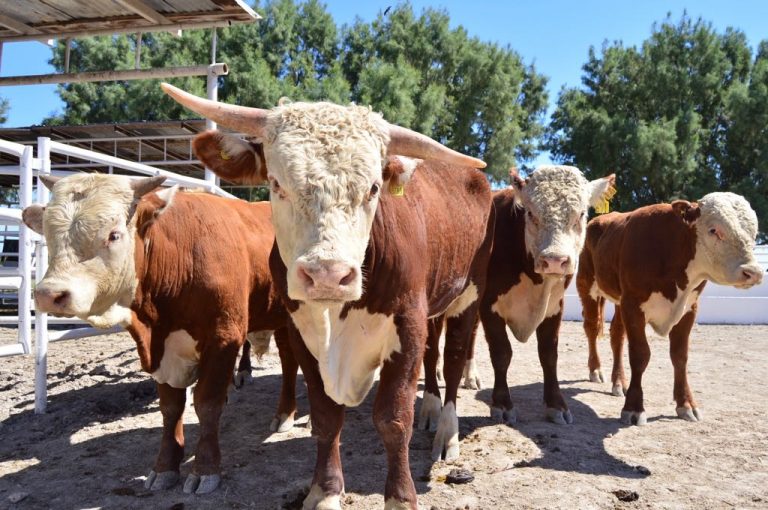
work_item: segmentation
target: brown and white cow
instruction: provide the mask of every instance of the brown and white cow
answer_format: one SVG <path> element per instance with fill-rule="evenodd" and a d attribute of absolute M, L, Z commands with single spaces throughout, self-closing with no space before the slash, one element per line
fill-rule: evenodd
<path fill-rule="evenodd" d="M 187 388 L 195 383 L 194 404 L 201 430 L 193 467 L 184 484 L 184 492 L 210 493 L 220 482 L 219 418 L 226 400 L 237 354 L 248 332 L 273 329 L 283 365 L 283 387 L 273 430 L 289 428 L 293 422 L 297 365 L 288 346 L 288 314 L 274 290 L 267 262 L 274 238 L 269 203 L 252 204 L 202 193 L 177 192 L 175 187 L 151 193 L 165 178 L 149 178 L 132 181 L 122 175 L 76 174 L 54 182 L 52 199 L 47 207 L 31 206 L 23 211 L 25 224 L 45 235 L 50 252 L 50 267 L 34 293 L 38 311 L 81 318 L 100 328 L 124 325 L 136 342 L 141 365 L 157 382 L 164 431 L 159 453 L 145 484 L 150 489 L 167 489 L 177 482 L 184 450 L 183 417 Z"/>
<path fill-rule="evenodd" d="M 732 193 L 717 192 L 706 195 L 697 204 L 682 200 L 643 207 L 628 213 L 613 213 L 595 218 L 588 225 L 586 242 L 577 273 L 577 289 L 583 305 L 584 327 L 589 343 L 590 380 L 603 382 L 595 342 L 603 324 L 603 309 L 606 299 L 616 303 L 616 308 L 610 331 L 614 362 L 612 378 L 614 396 L 627 395 L 620 419 L 627 424 L 644 425 L 646 421 L 641 380 L 650 358 L 650 348 L 644 329 L 649 323 L 655 332 L 670 339 L 670 355 L 674 368 L 674 394 L 678 416 L 689 421 L 698 421 L 702 418 L 687 381 L 687 363 L 690 333 L 696 316 L 698 298 L 707 281 L 746 289 L 761 282 L 764 274 L 753 255 L 757 230 L 756 214 L 744 198 Z M 623 339 L 625 331 L 628 339 L 631 380 L 627 388 L 622 362 Z"/>
<path fill-rule="evenodd" d="M 447 313 L 463 319 L 466 332 L 451 352 L 456 355 L 452 367 L 461 376 L 465 355 L 461 350 L 469 337 L 485 268 L 482 259 L 490 253 L 490 239 L 486 232 L 492 199 L 485 175 L 471 167 L 484 167 L 483 162 L 452 151 L 424 136 L 387 123 L 368 108 L 320 103 L 290 103 L 267 111 L 206 101 L 166 85 L 164 90 L 186 107 L 227 127 L 253 135 L 263 142 L 263 152 L 248 152 L 248 145 L 235 143 L 215 131 L 197 139 L 198 156 L 220 176 L 242 182 L 270 181 L 276 241 L 270 265 L 295 327 L 290 340 L 308 385 L 313 431 L 317 438 L 317 460 L 311 489 L 303 504 L 305 509 L 338 509 L 344 487 L 339 446 L 345 406 L 358 406 L 381 373 L 372 417 L 386 449 L 389 468 L 385 488 L 385 508 L 416 508 L 416 494 L 409 468 L 408 446 L 412 431 L 414 398 L 427 336 L 428 318 Z"/>
<path fill-rule="evenodd" d="M 588 182 L 577 168 L 569 166 L 543 166 L 534 171 L 524 181 L 513 168 L 510 173 L 512 186 L 494 194 L 495 220 L 494 238 L 486 288 L 480 300 L 480 316 L 489 348 L 495 379 L 492 395 L 491 417 L 508 424 L 516 423 L 516 414 L 507 382 L 507 372 L 512 356 L 511 344 L 506 331 L 507 325 L 518 341 L 525 342 L 536 331 L 539 357 L 544 375 L 544 399 L 547 419 L 562 424 L 572 423 L 572 416 L 560 391 L 557 373 L 558 337 L 562 314 L 562 298 L 576 267 L 585 236 L 586 218 L 589 207 L 598 205 L 613 193 L 614 174 Z M 479 380 L 472 370 L 474 363 L 470 346 L 470 359 L 467 363 L 466 386 L 479 385 Z M 425 382 L 425 404 L 435 400 L 429 394 L 437 390 L 436 380 L 428 376 Z M 434 412 L 422 407 L 421 424 L 434 420 Z M 452 391 L 457 382 L 446 380 L 446 392 Z M 427 367 L 425 373 L 434 373 L 434 369 Z"/>

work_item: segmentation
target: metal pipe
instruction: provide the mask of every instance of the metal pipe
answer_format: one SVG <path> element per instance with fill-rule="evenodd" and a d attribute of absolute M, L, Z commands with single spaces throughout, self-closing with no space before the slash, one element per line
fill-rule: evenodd
<path fill-rule="evenodd" d="M 18 296 L 18 311 L 19 317 L 18 338 L 24 349 L 25 355 L 31 352 L 31 294 L 32 290 L 31 281 L 31 265 L 33 238 L 33 232 L 20 222 L 19 233 L 19 259 L 18 266 L 21 279 Z M 22 155 L 20 161 L 19 205 L 22 210 L 32 204 L 33 154 L 33 147 L 27 146 Z"/>
<path fill-rule="evenodd" d="M 10 86 L 44 84 L 74 83 L 146 79 L 180 77 L 208 75 L 210 66 L 188 66 L 180 67 L 148 69 L 144 70 L 140 69 L 113 71 L 105 71 L 70 73 L 59 73 L 39 75 L 0 77 L 0 86 Z M 228 74 L 227 64 L 214 64 L 217 73 L 221 75 Z"/>
<path fill-rule="evenodd" d="M 137 32 L 136 35 L 135 59 L 135 69 L 140 69 L 141 50 L 142 46 L 142 32 Z"/>
<path fill-rule="evenodd" d="M 69 74 L 70 64 L 71 41 L 71 40 L 69 38 L 65 40 L 65 47 L 64 68 L 64 72 Z"/>
<path fill-rule="evenodd" d="M 74 39 L 99 35 L 110 35 L 131 33 L 135 33 L 140 28 L 144 33 L 155 32 L 175 32 L 181 30 L 186 30 L 205 29 L 215 27 L 228 27 L 239 24 L 251 23 L 262 18 L 257 15 L 251 20 L 228 20 L 210 21 L 186 23 L 177 23 L 166 25 L 160 25 L 134 26 L 122 28 L 109 28 L 94 30 L 86 30 L 67 32 L 35 34 L 22 34 L 13 36 L 3 37 L 0 42 L 39 41 L 45 43 L 52 39 L 65 37 Z"/>
<path fill-rule="evenodd" d="M 48 313 L 35 312 L 35 414 L 45 414 L 47 405 L 47 354 L 49 337 L 48 326 Z M 50 149 L 50 138 L 39 136 L 38 141 L 37 155 L 41 165 L 38 175 L 37 188 L 37 203 L 42 204 L 47 204 L 50 194 L 48 188 L 41 183 L 40 176 L 51 174 Z M 36 248 L 36 260 L 37 266 L 35 275 L 37 284 L 41 281 L 47 271 L 48 259 L 48 253 L 46 241 L 44 236 L 40 236 Z"/>

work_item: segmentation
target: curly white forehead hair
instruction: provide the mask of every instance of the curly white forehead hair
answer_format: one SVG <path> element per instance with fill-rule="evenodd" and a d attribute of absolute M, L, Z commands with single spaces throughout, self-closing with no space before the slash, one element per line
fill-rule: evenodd
<path fill-rule="evenodd" d="M 753 241 L 757 237 L 758 225 L 757 215 L 747 200 L 740 195 L 730 192 L 714 192 L 708 194 L 701 198 L 698 202 L 702 215 L 702 219 L 714 219 L 720 221 L 740 230 Z"/>

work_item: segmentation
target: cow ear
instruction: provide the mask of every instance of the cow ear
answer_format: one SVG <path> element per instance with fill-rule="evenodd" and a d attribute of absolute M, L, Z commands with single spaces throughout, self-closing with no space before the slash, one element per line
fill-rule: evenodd
<path fill-rule="evenodd" d="M 141 202 L 149 205 L 144 208 L 144 212 L 137 217 L 136 226 L 140 236 L 143 236 L 148 228 L 170 207 L 179 189 L 179 185 L 175 185 L 156 192 L 155 194 L 146 196 Z M 135 211 L 135 210 L 129 214 L 129 220 Z"/>
<path fill-rule="evenodd" d="M 217 175 L 225 180 L 240 184 L 258 185 L 267 181 L 267 169 L 262 147 L 260 143 L 246 141 L 236 136 L 223 133 L 213 130 L 198 134 L 193 141 L 193 148 L 198 158 L 203 164 Z"/>
<path fill-rule="evenodd" d="M 596 213 L 601 214 L 609 212 L 609 206 L 610 200 L 616 195 L 615 180 L 615 174 L 611 174 L 605 177 L 588 182 L 589 198 L 589 205 L 594 208 Z"/>
<path fill-rule="evenodd" d="M 25 208 L 22 213 L 22 220 L 25 225 L 37 233 L 43 235 L 43 215 L 45 210 L 44 206 L 37 204 Z"/>
<path fill-rule="evenodd" d="M 510 181 L 513 188 L 519 191 L 525 186 L 525 180 L 520 176 L 518 172 L 517 167 L 511 167 L 509 171 Z"/>
<path fill-rule="evenodd" d="M 409 182 L 418 166 L 423 160 L 402 156 L 389 156 L 382 172 L 382 178 L 388 189 L 389 193 L 395 196 L 402 196 L 405 192 L 405 185 Z"/>
<path fill-rule="evenodd" d="M 697 203 L 692 203 L 685 200 L 676 200 L 671 203 L 673 211 L 683 219 L 686 223 L 693 224 L 701 215 L 701 211 Z"/>

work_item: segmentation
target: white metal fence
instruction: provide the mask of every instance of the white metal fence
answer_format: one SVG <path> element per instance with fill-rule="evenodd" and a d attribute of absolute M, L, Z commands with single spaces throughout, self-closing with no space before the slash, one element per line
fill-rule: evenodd
<path fill-rule="evenodd" d="M 19 158 L 18 174 L 19 178 L 19 208 L 0 208 L 0 225 L 10 226 L 10 236 L 18 236 L 18 266 L 0 267 L 0 290 L 15 291 L 18 304 L 18 315 L 0 317 L 0 324 L 18 324 L 18 334 L 16 343 L 0 346 L 0 356 L 32 353 L 32 325 L 35 331 L 34 351 L 35 355 L 35 413 L 44 413 L 46 409 L 47 387 L 47 354 L 48 342 L 93 336 L 118 332 L 120 328 L 105 330 L 88 327 L 80 320 L 50 318 L 43 313 L 33 315 L 32 282 L 33 274 L 37 282 L 46 274 L 48 254 L 44 238 L 27 228 L 21 220 L 22 209 L 32 204 L 33 178 L 51 173 L 50 153 L 57 153 L 81 160 L 85 165 L 96 163 L 109 166 L 143 176 L 165 176 L 167 184 L 202 189 L 217 195 L 234 198 L 219 187 L 214 176 L 206 174 L 206 180 L 183 176 L 161 169 L 53 141 L 46 137 L 40 137 L 37 142 L 37 158 L 33 157 L 33 147 L 0 139 L 0 151 Z M 36 202 L 43 204 L 48 203 L 49 191 L 43 186 L 38 184 Z M 81 325 L 75 329 L 59 329 L 49 330 L 49 324 Z M 72 172 L 55 172 L 60 175 L 66 175 Z"/>

